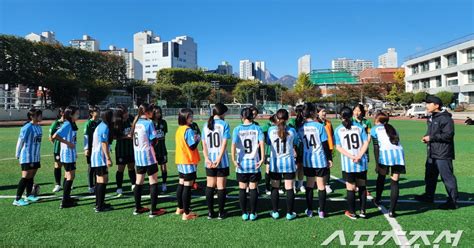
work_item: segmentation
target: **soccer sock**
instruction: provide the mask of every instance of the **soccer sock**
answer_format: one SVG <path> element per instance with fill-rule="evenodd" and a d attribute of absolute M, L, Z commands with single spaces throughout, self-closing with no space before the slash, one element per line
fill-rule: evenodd
<path fill-rule="evenodd" d="M 258 194 L 257 189 L 250 189 L 250 201 L 251 213 L 256 214 L 257 204 L 258 198 Z"/>
<path fill-rule="evenodd" d="M 273 190 L 272 189 L 270 183 L 271 179 L 270 178 L 269 173 L 265 173 L 265 187 L 267 191 Z"/>
<path fill-rule="evenodd" d="M 177 201 L 178 203 L 178 207 L 179 209 L 183 209 L 183 202 L 182 198 L 183 194 L 183 190 L 184 186 L 182 184 L 178 184 L 176 194 Z"/>
<path fill-rule="evenodd" d="M 97 209 L 102 209 L 103 207 L 103 203 L 102 194 L 103 184 L 101 183 L 97 183 L 96 186 L 95 190 L 96 194 L 96 203 Z"/>
<path fill-rule="evenodd" d="M 136 210 L 137 209 L 141 208 L 141 201 L 142 191 L 143 185 L 136 185 L 136 187 L 134 189 L 135 206 Z"/>
<path fill-rule="evenodd" d="M 279 189 L 274 187 L 273 187 L 271 191 L 271 199 L 273 212 L 278 212 L 279 198 Z"/>
<path fill-rule="evenodd" d="M 239 200 L 241 209 L 243 214 L 247 213 L 247 202 L 246 189 L 239 189 Z"/>
<path fill-rule="evenodd" d="M 89 188 L 95 187 L 94 186 L 94 173 L 95 175 L 93 168 L 92 170 L 90 163 L 88 166 L 88 184 Z"/>
<path fill-rule="evenodd" d="M 355 213 L 355 191 L 349 190 L 347 190 L 347 197 L 348 207 L 348 211 L 353 214 Z"/>
<path fill-rule="evenodd" d="M 391 191 L 390 200 L 391 198 L 390 205 L 390 212 L 395 212 L 395 210 L 397 203 L 399 195 L 399 182 L 397 181 L 391 180 Z"/>
<path fill-rule="evenodd" d="M 366 208 L 367 196 L 367 191 L 366 186 L 359 186 L 359 192 L 360 208 L 361 211 L 365 212 Z"/>
<path fill-rule="evenodd" d="M 168 175 L 167 171 L 162 171 L 162 181 L 165 185 L 167 182 L 167 175 Z"/>
<path fill-rule="evenodd" d="M 309 210 L 313 210 L 313 190 L 315 189 L 308 187 L 306 187 L 306 191 L 305 193 L 306 197 L 307 209 Z"/>
<path fill-rule="evenodd" d="M 294 207 L 295 197 L 294 190 L 292 189 L 288 189 L 287 191 L 286 189 L 287 197 L 287 212 L 291 214 L 294 212 Z"/>
<path fill-rule="evenodd" d="M 67 187 L 66 186 L 66 182 L 67 180 L 64 176 L 63 181 L 63 188 Z"/>
<path fill-rule="evenodd" d="M 102 185 L 101 194 L 101 202 L 103 207 L 105 207 L 105 200 L 106 190 L 107 184 L 103 183 Z"/>
<path fill-rule="evenodd" d="M 223 214 L 224 213 L 226 197 L 226 189 L 222 189 L 217 191 L 218 199 L 219 209 L 219 213 Z"/>
<path fill-rule="evenodd" d="M 55 181 L 56 185 L 61 185 L 61 168 L 54 168 L 54 173 Z"/>
<path fill-rule="evenodd" d="M 117 188 L 120 188 L 121 189 L 123 185 L 123 181 L 124 173 L 119 171 L 117 171 L 116 174 L 116 180 Z"/>
<path fill-rule="evenodd" d="M 206 193 L 205 191 L 207 205 L 209 214 L 210 213 L 214 213 L 214 207 L 213 209 L 214 201 L 214 188 L 212 187 L 206 187 Z"/>
<path fill-rule="evenodd" d="M 135 169 L 131 169 L 133 170 L 128 170 L 128 174 L 130 179 L 131 184 L 134 185 L 136 184 L 136 174 Z"/>
<path fill-rule="evenodd" d="M 190 213 L 191 191 L 191 186 L 184 186 L 183 191 L 183 205 L 185 214 L 189 214 Z"/>
<path fill-rule="evenodd" d="M 326 200 L 327 193 L 325 189 L 323 190 L 318 190 L 318 194 L 319 206 L 320 211 L 325 212 Z"/>
<path fill-rule="evenodd" d="M 380 201 L 381 199 L 384 188 L 385 181 L 386 177 L 385 175 L 381 175 L 379 174 L 376 181 L 376 201 Z"/>
<path fill-rule="evenodd" d="M 28 179 L 24 178 L 21 178 L 18 184 L 18 186 L 16 198 L 17 201 L 21 199 L 26 187 L 26 182 L 27 184 L 26 180 Z"/>
<path fill-rule="evenodd" d="M 26 183 L 26 195 L 29 196 L 31 195 L 33 187 L 34 182 L 33 178 L 29 178 L 31 179 L 25 179 L 27 180 Z"/>
<path fill-rule="evenodd" d="M 74 181 L 71 180 L 66 180 L 64 184 L 63 198 L 63 202 L 64 202 L 70 199 L 71 190 L 72 186 L 72 182 Z"/>
<path fill-rule="evenodd" d="M 158 201 L 158 183 L 157 183 L 150 185 L 150 189 L 151 205 L 151 211 L 155 211 L 156 210 L 156 206 Z"/>

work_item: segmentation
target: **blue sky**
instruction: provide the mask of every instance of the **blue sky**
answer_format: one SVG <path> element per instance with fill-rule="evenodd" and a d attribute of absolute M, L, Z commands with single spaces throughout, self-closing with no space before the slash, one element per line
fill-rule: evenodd
<path fill-rule="evenodd" d="M 198 44 L 198 66 L 214 69 L 223 60 L 229 61 L 237 71 L 239 59 L 265 60 L 268 69 L 278 77 L 288 74 L 297 76 L 297 59 L 304 54 L 311 54 L 313 69 L 330 67 L 331 59 L 339 57 L 359 58 L 373 60 L 376 64 L 378 55 L 384 53 L 388 47 L 396 47 L 400 65 L 406 56 L 474 32 L 474 9 L 472 0 L 423 1 L 419 0 L 384 1 L 328 0 L 322 1 L 284 0 L 211 0 L 167 1 L 159 0 L 149 1 L 135 0 L 96 1 L 90 0 L 72 1 L 66 0 L 0 0 L 0 33 L 23 36 L 31 32 L 37 33 L 47 30 L 55 31 L 58 39 L 65 45 L 70 39 L 79 38 L 86 33 L 101 41 L 101 49 L 106 49 L 109 44 L 132 49 L 134 33 L 143 30 L 152 30 L 166 40 L 182 35 L 190 35 Z"/>

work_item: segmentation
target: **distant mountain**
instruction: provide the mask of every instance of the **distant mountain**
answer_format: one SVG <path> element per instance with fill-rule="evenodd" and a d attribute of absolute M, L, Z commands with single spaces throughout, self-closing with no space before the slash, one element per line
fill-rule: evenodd
<path fill-rule="evenodd" d="M 294 85 L 297 79 L 297 78 L 294 77 L 290 75 L 285 75 L 278 79 L 274 82 L 272 83 L 278 83 L 290 89 L 293 88 Z"/>
<path fill-rule="evenodd" d="M 274 82 L 278 80 L 278 77 L 277 77 L 270 72 L 269 70 L 265 70 L 265 74 L 263 82 L 266 83 L 270 83 Z"/>

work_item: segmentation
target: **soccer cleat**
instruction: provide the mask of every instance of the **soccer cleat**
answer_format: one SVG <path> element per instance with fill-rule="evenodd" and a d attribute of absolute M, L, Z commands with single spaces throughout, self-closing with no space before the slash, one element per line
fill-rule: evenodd
<path fill-rule="evenodd" d="M 52 191 L 54 193 L 58 192 L 62 189 L 61 185 L 55 185 L 55 186 Z"/>
<path fill-rule="evenodd" d="M 391 211 L 388 213 L 388 214 L 390 218 L 396 218 L 396 213 Z"/>
<path fill-rule="evenodd" d="M 325 186 L 327 194 L 333 193 L 333 190 L 329 184 Z"/>
<path fill-rule="evenodd" d="M 154 211 L 150 211 L 149 216 L 149 218 L 153 218 L 157 216 L 163 215 L 167 212 L 166 211 L 165 209 L 158 209 Z"/>
<path fill-rule="evenodd" d="M 196 213 L 192 212 L 189 212 L 189 214 L 183 213 L 182 216 L 182 220 L 192 220 L 197 218 L 198 217 Z"/>
<path fill-rule="evenodd" d="M 434 201 L 435 200 L 431 197 L 429 197 L 424 194 L 420 195 L 417 195 L 413 198 L 417 201 L 427 203 L 433 203 Z"/>
<path fill-rule="evenodd" d="M 304 186 L 300 186 L 300 192 L 305 193 L 306 191 L 305 187 Z"/>
<path fill-rule="evenodd" d="M 318 214 L 319 218 L 324 219 L 326 216 L 325 212 L 320 210 L 319 208 L 318 210 Z"/>
<path fill-rule="evenodd" d="M 121 196 L 123 193 L 123 189 L 121 188 L 117 188 L 116 192 L 118 196 Z"/>
<path fill-rule="evenodd" d="M 297 216 L 298 215 L 294 212 L 290 213 L 287 213 L 286 216 L 287 221 L 288 220 L 292 220 L 296 218 Z"/>
<path fill-rule="evenodd" d="M 77 202 L 70 198 L 69 200 L 63 201 L 60 205 L 60 209 L 69 208 L 73 208 L 71 207 L 77 206 Z"/>
<path fill-rule="evenodd" d="M 18 200 L 14 200 L 13 203 L 14 206 L 26 206 L 30 204 L 26 201 L 22 199 Z"/>
<path fill-rule="evenodd" d="M 279 218 L 279 213 L 277 212 L 271 211 L 270 214 L 272 218 L 276 220 L 277 219 Z"/>
<path fill-rule="evenodd" d="M 101 208 L 97 208 L 97 207 L 94 209 L 96 213 L 105 212 L 113 210 L 113 207 L 109 204 L 103 204 L 105 205 Z"/>
<path fill-rule="evenodd" d="M 306 215 L 311 218 L 313 217 L 313 211 L 308 209 L 306 209 L 305 212 Z"/>
<path fill-rule="evenodd" d="M 222 220 L 226 218 L 226 216 L 227 218 L 226 213 L 219 213 L 218 216 L 218 220 Z"/>
<path fill-rule="evenodd" d="M 243 213 L 245 214 L 242 214 L 241 218 L 242 216 L 242 220 L 247 221 L 249 219 L 249 215 L 247 213 Z"/>
<path fill-rule="evenodd" d="M 28 202 L 35 202 L 39 201 L 40 198 L 33 195 L 28 196 L 26 199 Z"/>
<path fill-rule="evenodd" d="M 176 215 L 182 215 L 184 213 L 184 209 L 177 208 L 175 212 Z"/>
<path fill-rule="evenodd" d="M 458 208 L 457 204 L 452 202 L 453 201 L 448 201 L 444 203 L 443 203 L 438 206 L 439 209 L 444 210 L 454 210 Z"/>
<path fill-rule="evenodd" d="M 255 212 L 255 214 L 253 213 L 251 213 L 249 217 L 249 220 L 252 221 L 256 220 L 258 216 Z"/>
<path fill-rule="evenodd" d="M 137 215 L 145 213 L 150 211 L 150 209 L 144 207 L 140 207 L 140 208 L 134 210 L 133 215 Z"/>
<path fill-rule="evenodd" d="M 90 194 L 94 194 L 95 192 L 95 187 L 90 187 L 89 186 L 88 191 Z"/>
<path fill-rule="evenodd" d="M 366 218 L 366 211 L 365 210 L 363 211 L 361 210 L 359 214 L 359 217 L 362 218 Z"/>
<path fill-rule="evenodd" d="M 357 218 L 357 216 L 353 213 L 348 212 L 350 211 L 345 211 L 345 216 L 346 216 L 351 219 L 354 220 L 358 219 Z"/>
<path fill-rule="evenodd" d="M 167 187 L 166 183 L 163 183 L 161 189 L 162 187 L 162 192 L 167 192 Z"/>
<path fill-rule="evenodd" d="M 215 214 L 211 212 L 208 212 L 207 218 L 208 220 L 212 220 L 214 218 Z"/>

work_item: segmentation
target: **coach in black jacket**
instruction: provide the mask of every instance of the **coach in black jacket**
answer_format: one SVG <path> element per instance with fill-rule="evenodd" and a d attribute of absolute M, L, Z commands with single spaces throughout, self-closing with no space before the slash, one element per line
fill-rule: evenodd
<path fill-rule="evenodd" d="M 443 105 L 441 99 L 435 96 L 429 95 L 426 99 L 426 109 L 431 115 L 427 120 L 428 129 L 421 141 L 427 144 L 427 155 L 425 177 L 426 188 L 424 194 L 415 197 L 416 200 L 426 202 L 433 202 L 437 183 L 438 175 L 441 175 L 442 180 L 445 185 L 448 194 L 448 198 L 447 202 L 440 205 L 440 209 L 456 209 L 458 196 L 457 181 L 453 171 L 453 160 L 455 159 L 454 144 L 454 134 L 455 136 L 454 123 L 451 114 L 446 111 L 440 109 Z"/>

